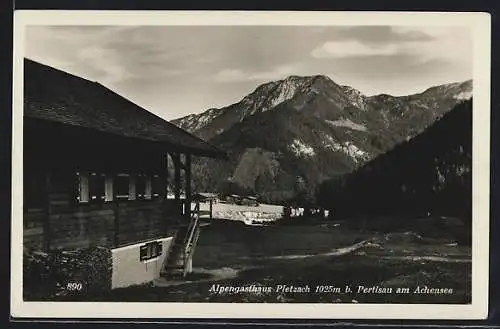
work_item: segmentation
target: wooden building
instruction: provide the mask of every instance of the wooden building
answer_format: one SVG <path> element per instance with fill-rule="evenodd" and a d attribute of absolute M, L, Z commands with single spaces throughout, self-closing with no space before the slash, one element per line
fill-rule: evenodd
<path fill-rule="evenodd" d="M 98 83 L 25 59 L 24 64 L 24 140 L 23 167 L 24 249 L 49 251 L 58 249 L 71 250 L 96 246 L 111 249 L 113 256 L 113 274 L 113 288 L 147 281 L 170 268 L 181 269 L 184 274 L 190 271 L 191 260 L 199 233 L 197 210 L 191 212 L 191 162 L 193 156 L 219 158 L 225 158 L 225 153 L 135 104 Z M 169 181 L 173 187 L 174 199 L 167 198 L 167 188 Z M 154 260 L 157 270 L 152 275 L 146 266 Z M 169 176 L 167 168 L 170 160 L 174 165 L 174 174 Z"/>
<path fill-rule="evenodd" d="M 208 204 L 208 210 L 200 208 L 200 217 L 207 218 L 211 220 L 213 219 L 213 204 L 218 202 L 219 199 L 217 194 L 213 193 L 199 192 L 194 195 L 194 200 L 197 200 L 196 201 L 204 204 Z"/>

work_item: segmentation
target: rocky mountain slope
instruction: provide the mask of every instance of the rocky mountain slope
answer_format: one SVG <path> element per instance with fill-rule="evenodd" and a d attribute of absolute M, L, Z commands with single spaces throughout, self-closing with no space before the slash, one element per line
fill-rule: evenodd
<path fill-rule="evenodd" d="M 210 161 L 195 161 L 193 177 L 195 190 L 219 190 L 223 184 L 234 184 L 247 191 L 259 194 L 264 200 L 276 202 L 292 198 L 300 192 L 312 197 L 317 186 L 321 181 L 350 172 L 374 157 L 391 149 L 397 144 L 410 139 L 421 132 L 462 100 L 470 97 L 472 93 L 472 80 L 432 87 L 419 94 L 399 97 L 384 94 L 368 97 L 352 87 L 339 85 L 325 76 L 318 75 L 305 77 L 293 76 L 261 85 L 239 102 L 220 109 L 210 109 L 200 114 L 195 114 L 172 121 L 177 125 L 222 148 L 230 154 L 230 161 L 225 163 Z"/>

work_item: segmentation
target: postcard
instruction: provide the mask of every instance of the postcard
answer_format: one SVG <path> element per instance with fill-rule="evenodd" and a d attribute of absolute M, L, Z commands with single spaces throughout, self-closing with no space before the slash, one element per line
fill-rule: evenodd
<path fill-rule="evenodd" d="M 11 315 L 16 318 L 227 319 L 485 319 L 488 311 L 490 87 L 490 15 L 485 13 L 422 12 L 134 11 L 15 11 L 14 61 Z"/>

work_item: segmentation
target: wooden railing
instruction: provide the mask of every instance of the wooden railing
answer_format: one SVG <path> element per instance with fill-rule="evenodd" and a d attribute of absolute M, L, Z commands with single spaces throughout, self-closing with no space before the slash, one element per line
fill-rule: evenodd
<path fill-rule="evenodd" d="M 196 201 L 194 210 L 189 209 L 191 213 L 190 219 L 191 218 L 190 222 L 184 242 L 184 276 L 186 276 L 189 267 L 188 263 L 196 247 L 200 232 L 200 227 L 199 223 L 200 217 L 200 205 L 198 201 Z"/>

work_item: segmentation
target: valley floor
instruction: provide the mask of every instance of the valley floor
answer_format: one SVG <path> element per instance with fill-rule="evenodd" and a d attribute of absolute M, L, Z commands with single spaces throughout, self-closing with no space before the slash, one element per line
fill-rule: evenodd
<path fill-rule="evenodd" d="M 215 221 L 203 229 L 193 262 L 195 271 L 184 281 L 174 282 L 160 279 L 152 284 L 115 290 L 106 296 L 94 296 L 91 300 L 122 301 L 218 302 L 263 302 L 386 303 L 471 303 L 471 247 L 457 245 L 453 240 L 442 238 L 430 238 L 411 232 L 394 232 L 390 233 L 360 232 L 332 223 L 327 224 L 256 227 L 250 227 L 236 221 Z"/>

